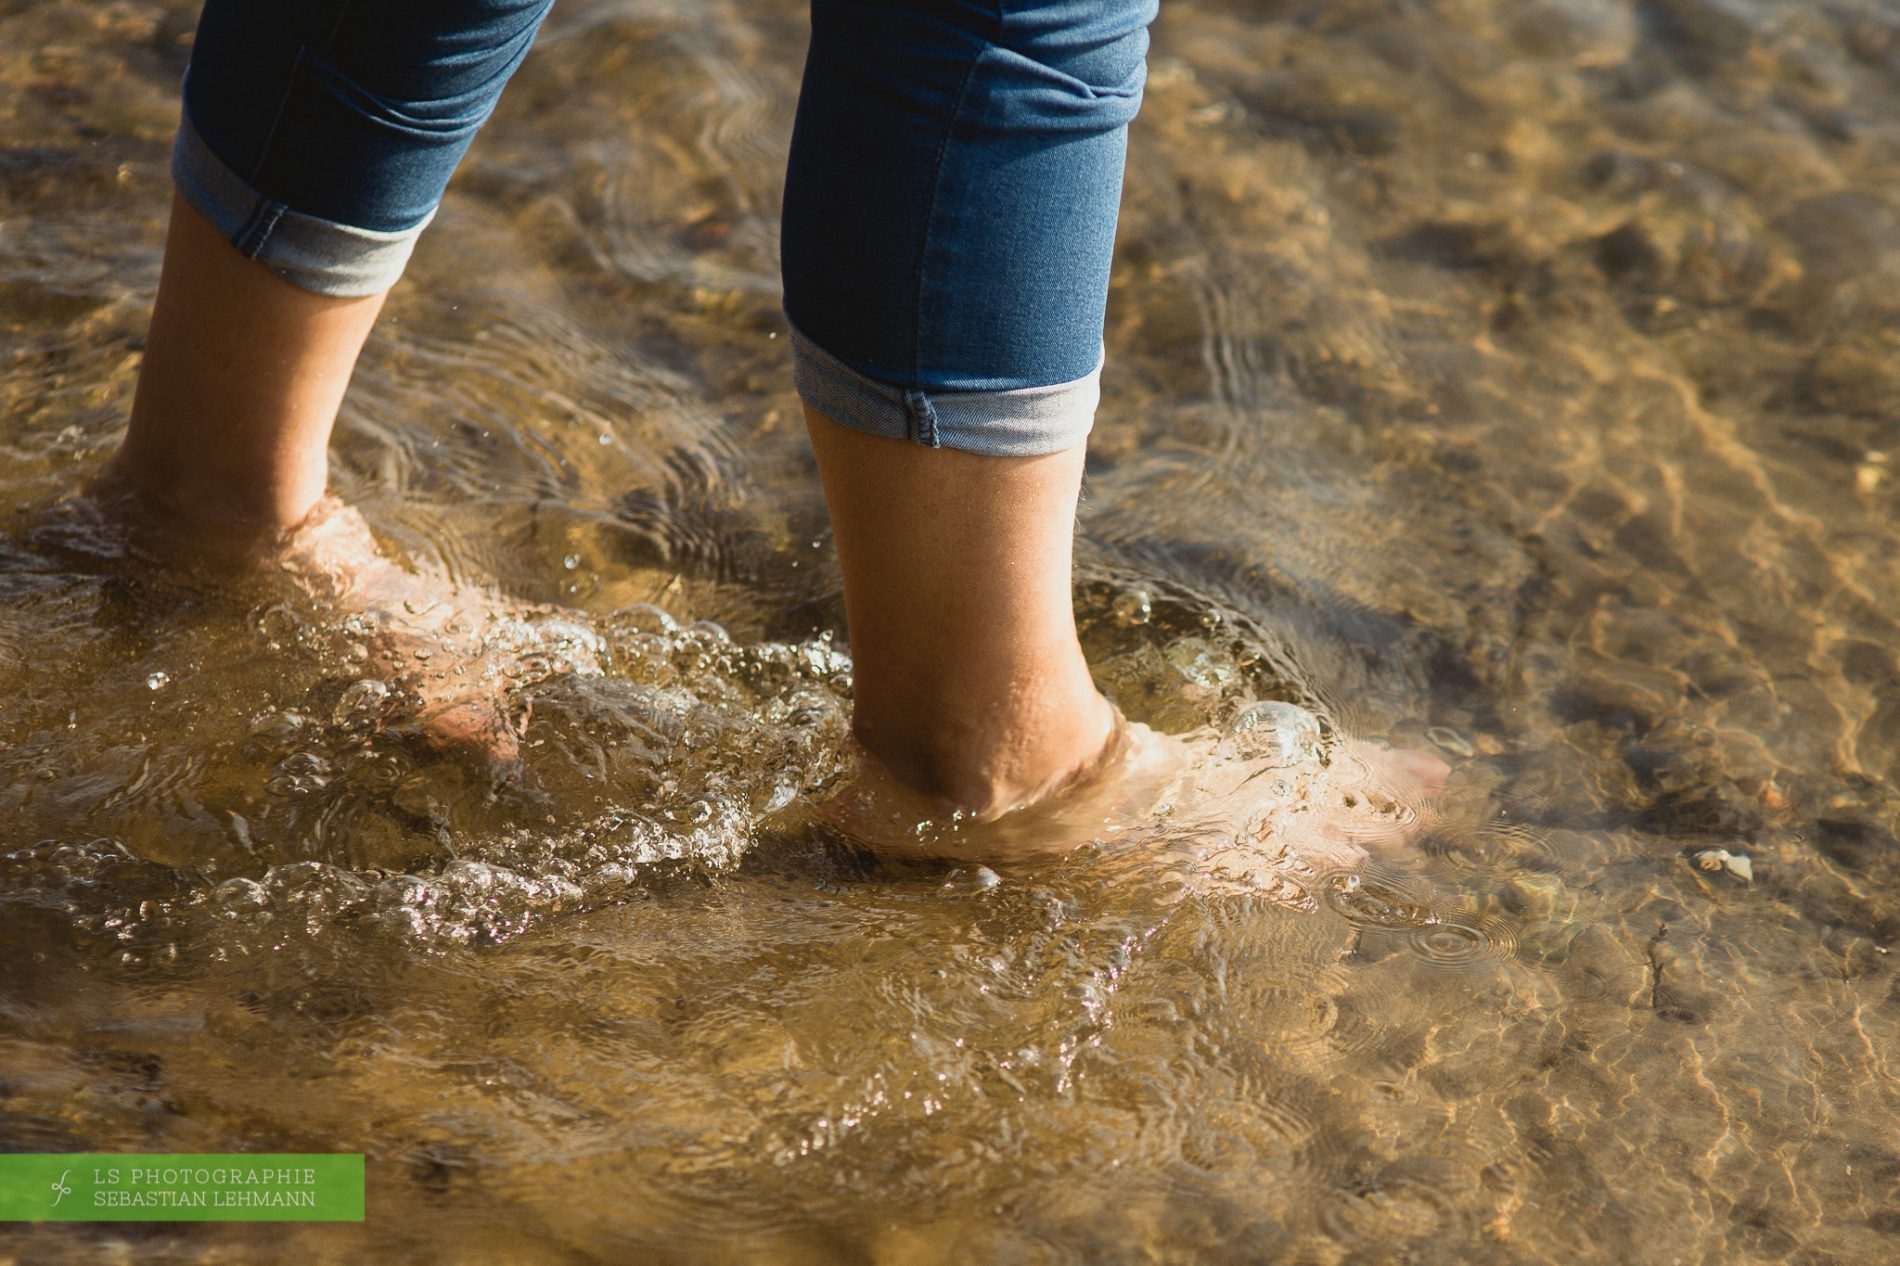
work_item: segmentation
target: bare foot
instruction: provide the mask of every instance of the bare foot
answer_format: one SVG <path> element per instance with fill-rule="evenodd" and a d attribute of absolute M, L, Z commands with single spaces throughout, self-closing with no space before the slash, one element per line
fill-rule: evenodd
<path fill-rule="evenodd" d="M 1187 882 L 1200 891 L 1257 893 L 1291 904 L 1309 905 L 1310 882 L 1325 874 L 1356 870 L 1373 853 L 1408 846 L 1430 827 L 1436 799 L 1446 784 L 1450 767 L 1433 754 L 1340 738 L 1328 747 L 1317 744 L 1290 762 L 1281 756 L 1235 751 L 1231 739 L 1218 745 L 1213 759 L 1196 762 L 1186 773 L 1180 794 L 1178 839 L 1189 841 Z"/>
<path fill-rule="evenodd" d="M 367 638 L 374 667 L 417 701 L 420 732 L 438 749 L 464 751 L 510 765 L 519 759 L 519 725 L 504 703 L 511 688 L 563 672 L 601 673 L 601 641 L 589 627 L 554 608 L 510 603 L 491 589 L 460 587 L 444 576 L 409 571 L 381 554 L 364 518 L 354 507 L 327 495 L 301 524 L 284 534 L 274 549 L 277 563 L 312 599 L 345 618 L 346 628 Z"/>
<path fill-rule="evenodd" d="M 584 623 L 556 608 L 509 602 L 493 590 L 458 586 L 445 576 L 409 571 L 381 553 L 360 511 L 327 495 L 298 526 L 283 532 L 190 522 L 141 494 L 119 469 L 109 467 L 85 492 L 41 516 L 30 531 L 37 540 L 76 553 L 193 577 L 222 574 L 235 583 L 274 568 L 367 648 L 369 677 L 357 689 L 369 704 L 407 695 L 420 733 L 434 746 L 510 765 L 518 759 L 520 722 L 504 705 L 511 688 L 563 672 L 602 672 L 601 639 Z"/>
<path fill-rule="evenodd" d="M 1292 899 L 1314 875 L 1357 867 L 1372 850 L 1404 846 L 1426 829 L 1450 768 L 1435 756 L 1353 740 L 1323 741 L 1318 720 L 1292 704 L 1266 703 L 1251 708 L 1232 731 L 1166 735 L 1125 719 L 1097 764 L 1041 801 L 985 822 L 957 814 L 903 786 L 865 752 L 842 787 L 817 809 L 821 818 L 851 841 L 882 855 L 989 865 L 1052 858 L 1094 841 L 1118 856 L 1164 852 L 1190 887 Z"/>

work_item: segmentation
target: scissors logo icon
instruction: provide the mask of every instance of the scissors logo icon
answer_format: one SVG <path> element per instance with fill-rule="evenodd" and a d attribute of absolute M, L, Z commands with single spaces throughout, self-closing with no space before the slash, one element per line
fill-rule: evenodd
<path fill-rule="evenodd" d="M 71 1189 L 66 1184 L 66 1179 L 70 1174 L 71 1170 L 65 1170 L 57 1181 L 50 1185 L 56 1194 L 52 1206 L 56 1208 L 65 1195 L 71 1194 Z"/>

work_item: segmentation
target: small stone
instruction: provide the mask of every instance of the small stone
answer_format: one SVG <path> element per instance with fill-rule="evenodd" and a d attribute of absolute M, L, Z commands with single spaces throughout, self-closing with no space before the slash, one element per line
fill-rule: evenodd
<path fill-rule="evenodd" d="M 1650 966 L 1635 951 L 1613 932 L 1600 924 L 1591 924 L 1580 930 L 1570 941 L 1565 956 L 1565 966 L 1606 997 L 1633 1007 L 1647 1000 L 1651 982 Z"/>
<path fill-rule="evenodd" d="M 1503 896 L 1508 909 L 1517 917 L 1540 920 L 1569 921 L 1577 916 L 1580 900 L 1559 875 L 1539 872 L 1523 872 L 1511 879 L 1506 886 Z"/>
<path fill-rule="evenodd" d="M 1820 410 L 1873 418 L 1887 418 L 1900 396 L 1900 371 L 1895 368 L 1896 351 L 1900 351 L 1896 343 L 1865 339 L 1860 342 L 1832 345 L 1814 359 L 1799 384 L 1806 403 Z M 1862 469 L 1876 470 L 1885 463 L 1870 458 Z"/>
<path fill-rule="evenodd" d="M 1707 872 L 1717 872 L 1726 871 L 1747 882 L 1752 882 L 1752 861 L 1747 854 L 1732 853 L 1725 848 L 1700 848 L 1691 855 L 1691 859 L 1698 868 Z"/>

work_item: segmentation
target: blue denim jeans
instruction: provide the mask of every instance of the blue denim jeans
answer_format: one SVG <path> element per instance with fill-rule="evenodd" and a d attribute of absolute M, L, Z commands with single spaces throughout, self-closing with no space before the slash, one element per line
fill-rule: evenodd
<path fill-rule="evenodd" d="M 1128 125 L 1139 106 L 1153 0 L 812 0 L 812 34 L 786 176 L 781 258 L 797 389 L 810 406 L 841 424 L 880 435 L 1000 456 L 1057 452 L 1084 441 L 1092 423 L 1102 358 L 1101 336 Z M 329 295 L 376 294 L 396 281 L 460 159 L 527 51 L 553 0 L 414 0 L 372 5 L 350 0 L 207 0 L 194 45 L 172 170 L 183 195 L 241 250 L 303 288 Z"/>

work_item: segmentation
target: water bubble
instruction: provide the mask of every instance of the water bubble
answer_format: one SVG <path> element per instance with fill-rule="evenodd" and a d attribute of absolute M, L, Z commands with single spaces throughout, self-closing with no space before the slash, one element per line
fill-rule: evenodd
<path fill-rule="evenodd" d="M 278 795 L 305 795 L 329 785 L 330 767 L 325 758 L 315 753 L 297 750 L 285 756 L 276 766 L 275 775 L 267 784 L 267 789 Z"/>
<path fill-rule="evenodd" d="M 155 671 L 148 675 L 145 682 L 148 689 L 155 692 L 161 690 L 169 684 L 171 680 L 170 675 L 162 671 Z"/>
<path fill-rule="evenodd" d="M 490 864 L 460 858 L 443 869 L 440 876 L 441 883 L 466 895 L 484 893 L 497 886 L 504 874 L 512 874 Z"/>
<path fill-rule="evenodd" d="M 1241 712 L 1229 726 L 1228 739 L 1236 754 L 1246 759 L 1263 761 L 1272 768 L 1296 766 L 1315 760 L 1320 753 L 1322 733 L 1318 718 L 1306 709 L 1289 702 L 1270 700 L 1252 705 Z"/>
<path fill-rule="evenodd" d="M 849 656 L 826 642 L 806 644 L 800 648 L 798 655 L 800 666 L 809 676 L 822 677 L 836 674 L 847 670 L 852 665 Z"/>
<path fill-rule="evenodd" d="M 711 821 L 717 812 L 710 801 L 704 798 L 698 798 L 684 804 L 667 806 L 661 811 L 670 821 L 689 826 L 699 826 Z"/>
<path fill-rule="evenodd" d="M 969 895 L 997 888 L 1003 880 L 996 872 L 985 866 L 977 866 L 973 868 L 959 868 L 951 872 L 940 887 L 943 892 L 961 895 Z"/>
<path fill-rule="evenodd" d="M 630 633 L 642 633 L 664 636 L 670 636 L 678 632 L 679 625 L 671 615 L 655 604 L 639 603 L 620 608 L 610 615 L 607 622 L 610 627 Z"/>
<path fill-rule="evenodd" d="M 251 719 L 247 730 L 252 737 L 273 742 L 288 743 L 294 740 L 298 733 L 307 724 L 307 717 L 293 710 L 279 710 L 273 709 L 258 714 Z"/>
<path fill-rule="evenodd" d="M 577 570 L 582 562 L 581 557 L 577 554 L 567 554 L 562 561 L 562 565 L 565 570 L 572 571 Z"/>
<path fill-rule="evenodd" d="M 298 640 L 304 629 L 304 622 L 296 612 L 286 605 L 278 604 L 267 608 L 258 614 L 255 623 L 259 632 L 274 650 Z"/>
<path fill-rule="evenodd" d="M 379 721 L 393 701 L 394 692 L 388 684 L 378 679 L 367 678 L 358 681 L 346 688 L 340 697 L 334 711 L 334 719 L 337 724 L 348 727 L 358 727 Z"/>
<path fill-rule="evenodd" d="M 1428 926 L 1437 920 L 1433 910 L 1422 901 L 1416 900 L 1396 884 L 1368 880 L 1363 874 L 1337 876 L 1326 889 L 1329 904 L 1350 922 L 1358 926 L 1385 931 L 1402 932 Z"/>
<path fill-rule="evenodd" d="M 1118 623 L 1126 627 L 1146 624 L 1153 618 L 1152 601 L 1148 591 L 1141 589 L 1131 589 L 1117 596 L 1112 607 L 1113 614 Z"/>
<path fill-rule="evenodd" d="M 214 891 L 214 899 L 220 908 L 234 914 L 264 909 L 269 903 L 269 893 L 263 884 L 248 878 L 236 877 L 220 883 Z"/>
<path fill-rule="evenodd" d="M 328 762 L 323 756 L 312 752 L 295 752 L 284 758 L 280 765 L 281 772 L 295 776 L 322 775 L 329 772 Z"/>
<path fill-rule="evenodd" d="M 384 880 L 377 885 L 373 894 L 373 899 L 379 910 L 392 911 L 403 907 L 420 909 L 430 901 L 430 889 L 422 878 L 409 873 Z"/>
<path fill-rule="evenodd" d="M 1207 688 L 1220 688 L 1232 683 L 1235 675 L 1234 668 L 1228 656 L 1203 639 L 1191 637 L 1180 639 L 1170 644 L 1165 653 L 1166 658 L 1190 683 Z"/>
<path fill-rule="evenodd" d="M 589 878 L 590 885 L 598 892 L 607 892 L 632 886 L 638 882 L 639 873 L 634 867 L 618 862 L 610 862 L 596 869 Z"/>

